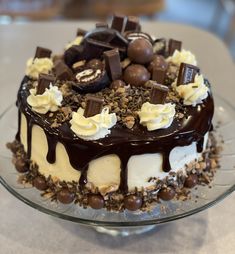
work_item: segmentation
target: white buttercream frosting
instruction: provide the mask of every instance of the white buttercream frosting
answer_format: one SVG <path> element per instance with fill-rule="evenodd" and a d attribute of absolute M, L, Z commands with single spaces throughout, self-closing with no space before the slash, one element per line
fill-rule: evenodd
<path fill-rule="evenodd" d="M 38 79 L 39 74 L 42 73 L 48 74 L 51 69 L 52 69 L 53 65 L 53 63 L 51 59 L 49 58 L 31 58 L 27 61 L 26 66 L 26 75 L 34 79 Z"/>
<path fill-rule="evenodd" d="M 83 40 L 83 36 L 77 36 L 74 40 L 68 43 L 65 47 L 66 50 L 74 45 L 80 45 L 81 41 Z"/>
<path fill-rule="evenodd" d="M 59 90 L 57 86 L 53 86 L 51 84 L 49 89 L 46 88 L 45 92 L 42 94 L 37 95 L 36 92 L 36 88 L 32 89 L 30 89 L 30 94 L 27 99 L 27 103 L 32 107 L 32 110 L 36 112 L 41 114 L 45 114 L 49 111 L 54 112 L 58 110 L 58 106 L 61 106 L 61 103 L 63 99 L 62 92 Z"/>
<path fill-rule="evenodd" d="M 168 128 L 171 124 L 173 120 L 175 113 L 175 104 L 168 103 L 164 104 L 152 104 L 148 102 L 147 102 L 142 105 L 141 110 L 138 114 L 140 118 L 140 124 L 147 127 L 148 131 L 152 131 L 154 130 Z"/>
<path fill-rule="evenodd" d="M 204 83 L 204 79 L 202 75 L 198 75 L 197 73 L 194 79 L 194 83 L 184 84 L 186 85 L 181 85 L 177 86 L 173 85 L 181 98 L 183 98 L 184 102 L 183 100 L 184 105 L 190 105 L 194 106 L 203 102 L 201 101 L 207 98 L 209 89 L 208 88 Z"/>
<path fill-rule="evenodd" d="M 181 63 L 185 63 L 197 66 L 197 62 L 194 54 L 191 53 L 191 52 L 184 49 L 180 50 L 182 51 L 175 50 L 172 56 L 168 57 L 167 60 L 169 62 L 171 62 L 175 64 L 176 65 L 180 66 Z"/>
<path fill-rule="evenodd" d="M 102 138 L 111 133 L 110 128 L 111 128 L 116 124 L 117 120 L 116 114 L 114 113 L 109 113 L 109 109 L 108 108 L 104 108 L 101 113 L 87 118 L 84 115 L 84 109 L 80 108 L 79 108 L 77 112 L 73 112 L 71 122 L 70 120 L 72 130 L 76 135 L 82 139 L 87 140 L 96 140 Z"/>

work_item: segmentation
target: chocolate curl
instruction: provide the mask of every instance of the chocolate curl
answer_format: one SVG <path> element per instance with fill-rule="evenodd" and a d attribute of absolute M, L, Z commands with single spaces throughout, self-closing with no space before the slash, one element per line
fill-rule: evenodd
<path fill-rule="evenodd" d="M 50 58 L 51 56 L 52 51 L 49 49 L 41 47 L 37 47 L 36 50 L 34 58 Z"/>
<path fill-rule="evenodd" d="M 93 116 L 101 113 L 103 106 L 104 99 L 99 98 L 94 96 L 87 96 L 86 102 L 86 106 L 84 112 L 84 117 L 91 117 Z"/>
<path fill-rule="evenodd" d="M 126 18 L 124 15 L 119 14 L 115 14 L 113 17 L 112 21 L 111 28 L 116 30 L 121 33 L 122 33 L 124 26 Z"/>
<path fill-rule="evenodd" d="M 46 88 L 49 88 L 49 86 L 52 82 L 52 85 L 55 81 L 55 77 L 51 75 L 45 74 L 39 74 L 38 85 L 37 84 L 36 94 L 39 95 L 43 94 L 45 92 Z"/>
<path fill-rule="evenodd" d="M 56 77 L 59 80 L 72 80 L 73 78 L 73 74 L 71 70 L 70 70 L 68 66 L 61 61 L 60 61 L 58 62 L 57 62 L 54 68 L 55 69 Z"/>
<path fill-rule="evenodd" d="M 166 97 L 169 91 L 169 88 L 166 86 L 160 84 L 154 83 L 153 85 L 152 83 L 152 88 L 150 94 L 150 103 L 155 104 L 164 104 L 165 100 Z"/>
<path fill-rule="evenodd" d="M 173 40 L 175 39 L 170 39 L 169 42 L 168 48 L 168 52 L 169 56 L 172 56 L 173 55 L 175 50 L 181 51 L 182 43 L 181 41 Z"/>
<path fill-rule="evenodd" d="M 108 73 L 112 80 L 116 80 L 121 78 L 122 74 L 122 70 L 121 66 L 120 57 L 118 49 L 115 49 L 111 50 L 104 52 L 104 56 L 106 69 Z"/>
<path fill-rule="evenodd" d="M 125 27 L 124 32 L 129 31 L 138 31 L 140 30 L 139 19 L 138 17 L 134 16 L 128 16 L 127 19 Z"/>
<path fill-rule="evenodd" d="M 156 81 L 159 85 L 160 84 L 164 85 L 165 83 L 165 79 L 167 70 L 163 68 L 159 67 L 154 67 L 152 73 L 152 80 Z"/>
<path fill-rule="evenodd" d="M 196 66 L 184 63 L 181 63 L 178 76 L 177 83 L 178 87 L 180 85 L 191 83 L 195 82 L 194 81 L 195 75 L 199 73 L 200 73 L 200 69 Z"/>

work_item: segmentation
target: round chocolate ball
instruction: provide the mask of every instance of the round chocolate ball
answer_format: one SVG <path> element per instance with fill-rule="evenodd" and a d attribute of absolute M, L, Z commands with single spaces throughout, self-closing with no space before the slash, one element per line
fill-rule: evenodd
<path fill-rule="evenodd" d="M 175 194 L 175 190 L 171 187 L 169 187 L 161 189 L 158 193 L 159 198 L 165 201 L 168 201 L 174 198 Z"/>
<path fill-rule="evenodd" d="M 152 60 L 153 56 L 153 48 L 151 43 L 147 40 L 143 38 L 138 38 L 129 43 L 127 51 L 128 57 L 134 62 L 140 64 L 146 64 L 150 62 Z"/>
<path fill-rule="evenodd" d="M 33 186 L 37 188 L 37 189 L 42 191 L 47 189 L 47 184 L 45 178 L 41 176 L 37 176 L 33 181 Z"/>
<path fill-rule="evenodd" d="M 116 80 L 112 82 L 110 86 L 110 88 L 116 90 L 121 87 L 124 87 L 126 85 L 124 81 L 120 80 Z"/>
<path fill-rule="evenodd" d="M 127 67 L 124 72 L 124 81 L 128 84 L 130 84 L 134 86 L 141 86 L 145 84 L 145 82 L 149 80 L 150 78 L 150 74 L 147 69 L 144 66 L 140 65 L 134 64 Z"/>
<path fill-rule="evenodd" d="M 16 161 L 15 166 L 16 170 L 20 173 L 24 173 L 28 171 L 28 166 L 24 159 L 20 158 L 19 157 Z"/>
<path fill-rule="evenodd" d="M 154 55 L 153 59 L 149 65 L 148 68 L 148 69 L 152 74 L 153 68 L 159 68 L 166 69 L 168 67 L 168 63 L 166 61 L 163 56 L 159 55 Z"/>
<path fill-rule="evenodd" d="M 196 186 L 198 182 L 198 176 L 195 174 L 191 174 L 185 179 L 184 186 L 187 188 L 192 188 Z"/>
<path fill-rule="evenodd" d="M 129 210 L 131 211 L 135 211 L 141 208 L 142 204 L 142 198 L 135 195 L 128 195 L 128 196 L 124 198 L 124 207 Z"/>
<path fill-rule="evenodd" d="M 75 194 L 74 196 L 74 193 L 70 192 L 67 188 L 64 188 L 60 190 L 57 194 L 57 200 L 62 203 L 64 204 L 68 204 L 73 202 Z"/>
<path fill-rule="evenodd" d="M 100 60 L 96 59 L 93 59 L 89 61 L 86 66 L 89 68 L 94 69 L 103 69 L 104 65 L 103 64 Z"/>
<path fill-rule="evenodd" d="M 104 200 L 102 196 L 98 194 L 90 194 L 88 197 L 88 202 L 89 206 L 90 206 L 94 209 L 100 209 L 104 207 Z"/>

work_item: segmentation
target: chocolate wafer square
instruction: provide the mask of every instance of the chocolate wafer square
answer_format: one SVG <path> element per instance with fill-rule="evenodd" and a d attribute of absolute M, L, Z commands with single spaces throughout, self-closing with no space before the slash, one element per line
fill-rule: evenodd
<path fill-rule="evenodd" d="M 36 90 L 36 94 L 39 95 L 44 93 L 47 87 L 48 89 L 51 83 L 52 85 L 55 81 L 55 77 L 53 75 L 45 74 L 39 74 L 38 84 Z"/>
<path fill-rule="evenodd" d="M 93 96 L 87 96 L 86 101 L 86 106 L 84 112 L 84 116 L 87 117 L 91 117 L 100 113 L 101 113 L 103 107 L 104 99 Z"/>
<path fill-rule="evenodd" d="M 50 58 L 51 56 L 52 51 L 49 49 L 41 47 L 37 47 L 36 50 L 34 58 Z"/>
<path fill-rule="evenodd" d="M 181 51 L 182 43 L 182 42 L 177 40 L 171 39 L 169 41 L 168 48 L 168 52 L 169 56 L 173 55 L 175 50 Z"/>
<path fill-rule="evenodd" d="M 152 83 L 152 88 L 150 94 L 150 103 L 155 104 L 164 104 L 166 97 L 169 91 L 169 88 L 166 86 L 160 84 L 154 83 L 153 85 Z"/>
<path fill-rule="evenodd" d="M 181 63 L 177 80 L 177 85 L 180 85 L 184 84 L 193 83 L 194 81 L 195 75 L 200 73 L 200 69 L 196 66 L 184 63 Z"/>

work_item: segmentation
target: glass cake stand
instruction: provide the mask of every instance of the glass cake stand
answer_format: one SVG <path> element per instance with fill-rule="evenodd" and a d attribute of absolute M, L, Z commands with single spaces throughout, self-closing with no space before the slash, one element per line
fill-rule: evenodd
<path fill-rule="evenodd" d="M 212 183 L 208 186 L 199 186 L 191 190 L 192 199 L 185 201 L 179 201 L 175 200 L 161 203 L 156 205 L 151 212 L 135 212 L 125 211 L 120 213 L 107 211 L 103 209 L 99 210 L 94 210 L 90 208 L 84 209 L 75 204 L 66 205 L 60 204 L 41 197 L 38 190 L 29 186 L 24 186 L 17 182 L 18 175 L 11 161 L 12 155 L 10 151 L 6 147 L 6 143 L 13 140 L 15 136 L 17 128 L 17 109 L 13 105 L 7 108 L 0 116 L 0 181 L 7 190 L 16 197 L 28 205 L 44 213 L 66 220 L 93 227 L 98 231 L 108 233 L 112 235 L 127 235 L 145 232 L 160 224 L 189 216 L 208 208 L 220 201 L 235 190 L 235 108 L 219 96 L 215 96 L 215 108 L 214 127 L 219 122 L 219 126 L 216 130 L 216 135 L 218 139 L 223 138 L 223 150 L 221 154 L 220 164 L 221 166 L 218 170 Z"/>

